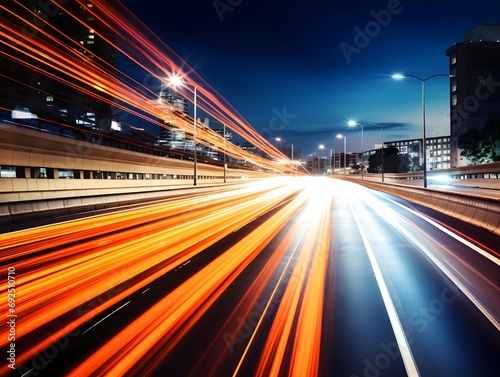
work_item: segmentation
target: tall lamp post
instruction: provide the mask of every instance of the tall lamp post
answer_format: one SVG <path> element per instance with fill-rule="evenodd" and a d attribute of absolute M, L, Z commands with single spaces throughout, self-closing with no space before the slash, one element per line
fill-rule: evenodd
<path fill-rule="evenodd" d="M 330 171 L 332 170 L 332 166 L 331 162 L 332 158 L 332 150 L 330 147 L 329 152 L 330 150 L 329 159 L 329 166 L 328 170 Z M 319 145 L 319 149 L 326 149 L 325 145 L 321 144 Z"/>
<path fill-rule="evenodd" d="M 275 140 L 279 142 L 285 142 L 291 145 L 291 156 L 292 166 L 292 170 L 294 170 L 293 166 L 295 166 L 294 163 L 294 145 L 292 143 L 285 139 L 280 137 L 276 137 Z"/>
<path fill-rule="evenodd" d="M 422 155 L 423 159 L 422 161 L 424 181 L 424 188 L 427 188 L 427 168 L 426 164 L 427 158 L 426 138 L 425 121 L 425 82 L 430 79 L 440 76 L 445 76 L 450 77 L 450 74 L 435 74 L 428 77 L 424 78 L 409 74 L 395 74 L 391 76 L 393 79 L 400 80 L 406 77 L 414 78 L 421 81 L 421 86 L 422 118 Z"/>
<path fill-rule="evenodd" d="M 381 181 L 384 182 L 384 139 L 383 128 L 385 128 L 381 125 L 365 123 L 361 123 L 353 120 L 349 120 L 347 125 L 352 127 L 357 126 L 361 127 L 362 133 L 361 132 L 362 138 L 362 157 L 363 155 L 363 126 L 375 127 L 379 127 L 381 130 L 381 144 L 382 148 L 381 163 Z"/>
<path fill-rule="evenodd" d="M 362 181 L 364 178 L 364 153 L 363 155 L 364 150 L 363 146 L 364 142 L 363 131 L 363 125 L 359 124 L 352 120 L 349 120 L 348 122 L 348 126 L 350 127 L 354 127 L 359 126 L 361 129 L 361 163 L 362 167 L 361 171 L 362 175 Z"/>
<path fill-rule="evenodd" d="M 169 78 L 170 83 L 172 87 L 191 85 L 193 87 L 194 99 L 193 103 L 194 107 L 193 122 L 193 127 L 194 127 L 193 131 L 194 151 L 193 155 L 194 167 L 194 176 L 193 185 L 196 186 L 197 184 L 197 143 L 196 136 L 197 126 L 196 121 L 197 103 L 196 105 L 197 97 L 197 87 L 192 84 L 186 83 L 180 76 L 174 75 Z"/>
<path fill-rule="evenodd" d="M 226 183 L 227 183 L 226 170 L 227 172 L 227 162 L 226 153 L 227 147 L 226 130 L 226 126 L 224 122 L 223 127 L 224 146 L 223 161 L 224 166 L 223 175 L 223 182 Z"/>
<path fill-rule="evenodd" d="M 312 157 L 311 162 L 311 168 L 313 175 L 315 171 L 314 164 L 314 155 L 316 155 L 316 152 L 314 152 L 306 156 L 306 160 L 308 157 Z M 318 170 L 317 170 L 319 173 L 319 157 L 318 160 Z M 310 174 L 312 173 L 310 172 L 309 172 Z M 306 170 L 307 172 L 307 169 Z"/>
<path fill-rule="evenodd" d="M 339 139 L 343 138 L 344 146 L 344 174 L 346 174 L 347 165 L 346 160 L 346 137 L 341 134 L 338 134 L 336 137 Z"/>

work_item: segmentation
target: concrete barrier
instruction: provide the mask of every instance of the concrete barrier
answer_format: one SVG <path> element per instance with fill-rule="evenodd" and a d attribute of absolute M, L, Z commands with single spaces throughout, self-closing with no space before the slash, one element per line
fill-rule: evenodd
<path fill-rule="evenodd" d="M 115 193 L 103 195 L 84 196 L 68 198 L 59 198 L 6 203 L 0 203 L 0 226 L 6 226 L 36 219 L 75 214 L 80 212 L 104 209 L 114 207 L 132 204 L 140 202 L 156 200 L 177 195 L 180 190 L 189 190 L 190 193 L 198 193 L 207 192 L 215 189 L 219 190 L 223 187 L 230 187 L 239 183 L 226 183 L 224 186 L 212 184 L 201 185 L 196 187 L 190 186 L 176 186 L 161 190 L 126 193 Z"/>
<path fill-rule="evenodd" d="M 384 192 L 432 209 L 465 222 L 472 224 L 500 236 L 500 200 L 496 200 L 468 194 L 462 194 L 437 190 L 412 187 L 405 187 L 400 185 L 384 184 L 370 181 L 355 179 L 349 179 L 349 177 L 342 177 L 341 179 L 348 180 L 376 190 Z"/>

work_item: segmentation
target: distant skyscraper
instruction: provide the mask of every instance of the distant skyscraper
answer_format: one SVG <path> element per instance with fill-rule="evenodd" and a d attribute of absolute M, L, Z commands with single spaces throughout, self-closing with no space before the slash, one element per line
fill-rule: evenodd
<path fill-rule="evenodd" d="M 168 102 L 173 105 L 176 109 L 186 114 L 188 114 L 188 101 L 184 98 L 179 95 L 172 93 L 166 88 L 162 85 L 161 89 L 159 93 L 159 98 Z"/>
<path fill-rule="evenodd" d="M 500 24 L 483 24 L 468 32 L 463 42 L 456 43 L 445 51 L 450 60 L 450 72 L 451 78 L 450 82 L 451 140 L 451 167 L 460 167 L 468 164 L 467 158 L 459 155 L 458 142 L 459 136 L 474 128 L 481 129 L 489 119 L 495 118 L 500 119 Z"/>
<path fill-rule="evenodd" d="M 110 131 L 113 118 L 113 98 L 100 88 L 88 85 L 84 85 L 70 75 L 59 71 L 36 60 L 36 56 L 32 58 L 17 50 L 11 41 L 0 41 L 0 106 L 5 109 L 26 108 L 40 117 L 48 120 Z M 58 50 L 72 55 L 78 61 L 87 61 L 93 64 L 102 65 L 100 59 L 114 67 L 115 61 L 115 49 L 104 39 L 112 39 L 110 30 L 91 14 L 92 0 L 87 1 L 84 6 L 75 1 L 67 2 L 60 6 L 56 2 L 52 3 L 32 0 L 24 1 L 22 6 L 16 2 L 7 0 L 5 5 L 21 18 L 10 17 L 8 24 L 4 23 L 5 27 L 10 28 L 10 34 L 20 33 L 31 42 L 40 43 L 47 51 Z M 62 8 L 64 7 L 83 23 L 78 22 Z M 95 98 L 94 94 L 100 96 L 102 100 Z M 20 44 L 21 50 L 25 49 Z"/>
<path fill-rule="evenodd" d="M 227 128 L 225 128 L 223 124 L 213 119 L 205 118 L 199 118 L 199 123 L 201 123 L 208 127 L 208 126 L 219 135 L 224 138 L 227 142 L 231 143 L 233 136 L 231 131 Z M 212 149 L 204 146 L 201 150 L 202 154 L 204 154 L 208 157 L 215 160 L 223 160 L 224 156 L 223 152 L 218 149 Z M 229 158 L 226 159 L 229 160 Z"/>
<path fill-rule="evenodd" d="M 167 123 L 168 128 L 162 127 L 160 126 L 158 130 L 158 144 L 172 149 L 181 150 L 193 150 L 193 144 L 192 140 L 186 138 L 184 130 L 176 128 L 173 124 Z M 188 101 L 184 98 L 178 95 L 171 93 L 168 89 L 162 86 L 159 94 L 159 98 L 171 104 L 176 109 L 188 115 Z M 175 131 L 170 129 L 175 127 Z"/>

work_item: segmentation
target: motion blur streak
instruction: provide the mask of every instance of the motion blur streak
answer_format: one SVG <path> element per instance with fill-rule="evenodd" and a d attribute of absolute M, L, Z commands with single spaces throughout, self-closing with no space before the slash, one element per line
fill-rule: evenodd
<path fill-rule="evenodd" d="M 308 203 L 307 212 L 304 216 L 306 225 L 302 232 L 308 232 L 298 254 L 298 258 L 280 304 L 272 327 L 269 333 L 258 368 L 257 375 L 277 375 L 283 372 L 285 356 L 289 346 L 293 341 L 292 358 L 287 375 L 294 376 L 317 375 L 319 363 L 319 351 L 321 336 L 322 310 L 324 284 L 330 239 L 330 211 L 332 194 L 326 191 L 332 187 L 324 180 L 322 189 L 310 188 L 309 193 L 310 202 Z"/>
<path fill-rule="evenodd" d="M 252 261 L 304 203 L 309 196 L 307 191 L 301 193 L 251 233 L 185 282 L 124 329 L 71 373 L 70 376 L 94 375 L 121 376 L 129 373 L 147 375 L 161 359 L 166 356 L 210 306 Z"/>
<path fill-rule="evenodd" d="M 18 362 L 23 363 L 59 338 L 73 331 L 129 295 L 185 262 L 204 249 L 296 194 L 301 189 L 300 185 L 286 185 L 288 179 L 277 179 L 264 181 L 225 193 L 204 194 L 204 198 L 191 198 L 158 205 L 147 208 L 2 235 L 0 239 L 0 245 L 16 243 L 12 239 L 30 239 L 29 244 L 20 246 L 21 252 L 15 248 L 3 248 L 2 255 L 19 258 L 16 262 L 17 282 L 20 294 L 16 304 L 17 311 L 23 315 L 16 328 L 18 339 L 28 338 L 25 343 L 33 346 L 25 352 L 17 351 Z M 50 323 L 51 336 L 29 342 L 29 334 Z M 91 299 L 102 298 L 103 293 L 112 292 L 111 297 L 98 305 L 89 303 Z M 2 306 L 1 315 L 7 316 L 7 307 Z M 5 347 L 7 340 L 5 336 L 0 343 Z M 58 320 L 64 315 L 66 321 Z M 1 294 L 7 294 L 4 287 Z M 39 237 L 40 246 L 35 237 Z"/>
<path fill-rule="evenodd" d="M 109 63 L 95 56 L 76 40 L 72 40 L 60 30 L 19 1 L 14 0 L 8 5 L 0 5 L 0 45 L 8 48 L 0 50 L 0 56 L 20 64 L 33 71 L 115 107 L 121 111 L 142 119 L 157 127 L 163 127 L 175 132 L 185 132 L 186 137 L 193 139 L 195 134 L 197 143 L 211 148 L 216 147 L 235 159 L 249 161 L 258 166 L 280 171 L 296 172 L 290 160 L 258 132 L 218 93 L 185 62 L 119 1 L 96 0 L 92 2 L 77 0 L 70 2 L 52 2 L 52 6 L 65 12 L 87 29 L 94 29 L 76 14 L 74 9 L 84 9 L 98 21 L 101 27 L 92 31 L 147 76 L 165 83 L 172 74 L 180 74 L 188 85 L 178 88 L 178 93 L 193 102 L 193 86 L 197 87 L 197 106 L 211 117 L 219 121 L 274 159 L 267 159 L 253 154 L 226 140 L 208 127 L 198 124 L 195 131 L 193 119 L 166 106 L 152 90 Z M 17 83 L 36 90 L 27 83 Z M 57 97 L 57 93 L 44 93 Z M 287 161 L 285 165 L 275 161 Z M 110 95 L 116 100 L 111 102 Z M 30 15 L 22 18 L 22 14 Z"/>
<path fill-rule="evenodd" d="M 316 376 L 339 369 L 343 372 L 331 375 L 356 375 L 370 351 L 355 351 L 361 342 L 371 349 L 379 344 L 397 344 L 365 251 L 369 243 L 395 307 L 394 315 L 412 326 L 411 351 L 423 376 L 436 366 L 454 370 L 445 356 L 428 368 L 429 355 L 440 350 L 430 348 L 435 343 L 460 345 L 460 335 L 455 330 L 456 326 L 468 327 L 477 344 L 494 329 L 485 317 L 493 323 L 499 314 L 497 266 L 458 240 L 411 213 L 354 184 L 320 177 L 289 177 L 250 182 L 198 194 L 183 193 L 177 197 L 139 208 L 1 235 L 0 246 L 4 270 L 8 259 L 15 266 L 17 287 L 16 308 L 16 362 L 26 370 L 47 368 L 47 375 L 90 376 L 160 376 L 175 368 L 171 375 L 194 376 Z M 479 358 L 473 369 L 492 364 L 490 352 L 495 336 L 491 337 L 474 357 L 467 356 L 468 348 L 453 350 L 455 362 L 465 361 L 459 369 Z M 434 326 L 432 331 L 424 331 L 432 323 L 411 321 L 422 311 L 433 313 L 433 325 L 451 319 L 457 322 L 451 328 Z M 359 352 L 354 361 L 343 366 L 342 356 L 331 355 L 331 350 L 345 351 Z M 55 345 L 70 343 L 64 351 L 50 359 Z M 393 363 L 400 376 L 404 366 L 399 357 Z M 480 313 L 476 307 L 483 312 L 477 323 L 470 320 Z M 3 305 L 0 314 L 6 318 L 8 307 Z M 351 208 L 355 210 L 359 228 L 353 220 Z M 1 337 L 1 346 L 7 346 L 7 337 Z M 361 228 L 367 242 L 359 239 Z M 453 282 L 454 294 L 446 287 Z M 4 365 L 0 377 L 9 372 Z M 0 293 L 7 296 L 5 284 Z"/>
<path fill-rule="evenodd" d="M 211 345 L 190 374 L 190 376 L 208 375 L 213 376 L 218 375 L 218 368 L 227 356 L 227 351 L 232 354 L 238 344 L 244 343 L 244 340 L 236 335 L 248 330 L 252 327 L 246 322 L 255 323 L 253 334 L 246 334 L 249 340 L 236 368 L 233 375 L 237 375 L 249 349 L 265 317 L 269 315 L 273 303 L 277 302 L 276 297 L 278 289 L 289 269 L 288 267 L 296 255 L 297 247 L 293 245 L 295 240 L 303 238 L 303 232 L 299 235 L 301 224 L 297 223 L 287 231 L 285 237 L 275 249 L 271 257 L 237 305 L 224 325 L 222 329 L 214 339 Z M 286 261 L 280 277 L 274 288 L 269 300 L 263 299 L 262 295 L 282 261 Z M 240 320 L 247 317 L 247 321 Z M 257 315 L 259 320 L 254 320 Z"/>
<path fill-rule="evenodd" d="M 324 292 L 328 256 L 330 244 L 330 227 L 331 193 L 315 193 L 315 205 L 311 206 L 314 212 L 310 214 L 317 219 L 311 228 L 318 232 L 310 232 L 307 241 L 311 246 L 311 259 L 308 266 L 308 279 L 304 291 L 295 339 L 292 362 L 289 375 L 298 377 L 303 376 L 313 376 L 318 375 L 321 338 Z"/>
<path fill-rule="evenodd" d="M 493 278 L 485 275 L 469 263 L 470 255 L 457 253 L 455 248 L 450 248 L 447 244 L 452 238 L 465 246 L 470 253 L 476 253 L 483 256 L 488 255 L 487 259 L 498 266 L 499 261 L 492 249 L 482 245 L 478 242 L 469 242 L 460 233 L 459 229 L 454 229 L 449 226 L 443 229 L 431 219 L 427 219 L 419 213 L 415 214 L 420 218 L 424 218 L 426 222 L 441 230 L 439 238 L 435 238 L 429 231 L 425 231 L 405 214 L 399 213 L 390 208 L 382 201 L 374 200 L 373 195 L 366 195 L 362 196 L 364 203 L 379 213 L 386 213 L 388 224 L 409 240 L 422 253 L 428 256 L 438 268 L 448 276 L 459 288 L 478 308 L 500 332 L 500 318 L 498 313 L 500 288 L 497 281 L 498 274 Z M 399 205 L 398 207 L 405 208 L 405 212 L 416 213 L 412 210 Z"/>

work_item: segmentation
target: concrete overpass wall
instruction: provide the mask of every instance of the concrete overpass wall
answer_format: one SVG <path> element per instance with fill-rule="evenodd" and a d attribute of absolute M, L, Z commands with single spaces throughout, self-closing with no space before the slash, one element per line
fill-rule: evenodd
<path fill-rule="evenodd" d="M 12 178 L 0 178 L 0 203 L 33 200 L 39 200 L 80 196 L 99 195 L 157 190 L 193 183 L 193 161 L 158 156 L 105 146 L 67 137 L 63 137 L 21 127 L 4 124 L 0 127 L 0 166 L 15 167 L 22 177 Z M 198 184 L 223 182 L 223 166 L 198 163 L 197 168 Z M 270 174 L 251 170 L 227 169 L 226 174 L 227 181 L 235 181 L 243 179 L 264 177 Z M 59 172 L 70 171 L 74 178 L 61 178 Z M 50 171 L 49 177 L 40 175 L 40 171 Z"/>
<path fill-rule="evenodd" d="M 404 187 L 400 185 L 386 184 L 378 183 L 367 180 L 354 179 L 351 177 L 347 176 L 337 178 L 346 179 L 379 191 L 385 192 L 423 206 L 431 208 L 437 211 L 484 229 L 500 236 L 500 201 L 481 197 L 470 194 L 463 194 L 431 189 L 425 189 L 418 187 Z"/>
<path fill-rule="evenodd" d="M 173 189 L 193 187 L 193 161 L 165 157 L 102 145 L 72 138 L 51 134 L 35 129 L 0 123 L 0 167 L 4 168 L 15 169 L 16 177 L 0 177 L 0 223 L 10 223 L 35 216 L 80 212 L 84 209 L 106 208 L 121 203 L 130 203 L 134 201 L 169 196 Z M 198 162 L 197 167 L 197 184 L 202 186 L 224 183 L 224 167 Z M 273 176 L 273 174 L 251 170 L 227 168 L 226 179 L 228 183 L 251 179 L 258 179 Z M 71 172 L 72 178 L 63 178 L 59 172 Z M 50 172 L 44 176 L 40 172 Z"/>

